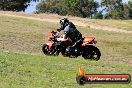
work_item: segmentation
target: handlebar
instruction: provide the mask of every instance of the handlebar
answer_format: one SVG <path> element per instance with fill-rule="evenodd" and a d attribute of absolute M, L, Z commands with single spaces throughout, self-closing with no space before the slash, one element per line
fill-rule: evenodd
<path fill-rule="evenodd" d="M 51 34 L 52 32 L 54 37 L 58 37 L 59 35 L 59 31 L 52 31 Z"/>

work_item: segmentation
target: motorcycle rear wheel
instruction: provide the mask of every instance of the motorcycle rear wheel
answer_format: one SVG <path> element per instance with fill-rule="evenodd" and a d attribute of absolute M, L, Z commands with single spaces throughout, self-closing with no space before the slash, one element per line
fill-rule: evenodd
<path fill-rule="evenodd" d="M 97 47 L 93 46 L 92 46 L 86 50 L 85 51 L 82 56 L 84 59 L 89 59 L 98 61 L 100 59 L 101 55 L 100 51 Z"/>

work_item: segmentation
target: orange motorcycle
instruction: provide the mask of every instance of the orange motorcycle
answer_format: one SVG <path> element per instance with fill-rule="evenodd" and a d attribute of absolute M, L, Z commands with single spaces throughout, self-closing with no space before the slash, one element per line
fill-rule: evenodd
<path fill-rule="evenodd" d="M 42 50 L 45 55 L 59 55 L 61 53 L 63 56 L 68 57 L 76 57 L 81 56 L 85 59 L 98 60 L 99 60 L 101 55 L 100 51 L 96 46 L 97 41 L 94 40 L 96 39 L 92 36 L 86 36 L 82 39 L 83 43 L 78 47 L 73 48 L 69 51 L 71 52 L 67 52 L 66 48 L 67 50 L 67 46 L 68 48 L 72 43 L 72 41 L 70 39 L 65 41 L 61 42 L 56 41 L 56 38 L 59 38 L 63 36 L 60 36 L 58 32 L 56 32 L 52 31 L 52 32 L 48 34 L 48 39 L 49 41 L 45 44 L 42 46 Z"/>

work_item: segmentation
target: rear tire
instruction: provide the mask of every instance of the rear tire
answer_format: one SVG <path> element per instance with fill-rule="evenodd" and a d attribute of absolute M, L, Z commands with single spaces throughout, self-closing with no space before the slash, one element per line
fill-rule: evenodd
<path fill-rule="evenodd" d="M 101 54 L 100 50 L 96 47 L 95 46 L 93 51 L 94 55 L 95 55 L 97 56 L 92 58 L 97 61 L 100 59 L 101 55 Z"/>
<path fill-rule="evenodd" d="M 89 59 L 98 61 L 100 58 L 101 54 L 99 49 L 98 48 L 94 46 L 91 46 L 87 48 L 84 52 L 82 56 L 85 58 L 83 59 Z"/>

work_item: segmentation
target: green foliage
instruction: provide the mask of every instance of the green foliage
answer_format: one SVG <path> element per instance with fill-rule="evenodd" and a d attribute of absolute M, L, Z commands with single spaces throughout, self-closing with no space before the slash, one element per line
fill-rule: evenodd
<path fill-rule="evenodd" d="M 47 12 L 52 13 L 56 13 L 60 15 L 66 15 L 66 14 L 75 16 L 84 17 L 89 17 L 93 15 L 98 10 L 96 10 L 98 6 L 98 3 L 97 3 L 92 0 L 44 0 L 46 1 L 42 1 L 37 7 L 38 13 L 43 13 Z"/>
<path fill-rule="evenodd" d="M 89 17 L 96 13 L 97 10 L 96 10 L 98 6 L 98 3 L 97 3 L 92 0 L 65 0 L 65 2 L 68 12 L 68 14 L 82 17 Z"/>
<path fill-rule="evenodd" d="M 102 11 L 100 11 L 96 13 L 95 16 L 96 19 L 103 19 L 103 16 Z"/>
<path fill-rule="evenodd" d="M 37 7 L 38 13 L 45 13 L 46 12 L 50 13 L 54 13 L 57 14 L 55 13 L 62 15 L 66 15 L 67 13 L 66 9 L 65 11 L 64 0 L 44 0 L 46 1 L 42 1 Z"/>
<path fill-rule="evenodd" d="M 0 10 L 9 11 L 24 11 L 27 7 L 28 6 L 30 1 L 39 1 L 37 0 L 0 0 Z"/>
<path fill-rule="evenodd" d="M 124 14 L 122 10 L 119 9 L 121 8 L 117 8 L 111 11 L 111 18 L 116 19 L 123 19 L 124 17 L 124 15 L 122 14 Z"/>
<path fill-rule="evenodd" d="M 105 16 L 106 18 L 119 19 L 131 19 L 132 14 L 131 16 L 132 12 L 132 1 L 130 1 L 127 3 L 123 3 L 122 0 L 102 0 L 101 4 L 103 7 L 104 5 L 107 13 Z"/>
<path fill-rule="evenodd" d="M 104 11 L 97 11 L 97 8 L 100 7 L 99 3 L 94 1 L 95 0 L 45 0 L 41 2 L 37 7 L 38 13 L 45 13 L 45 12 L 58 14 L 61 15 L 65 15 L 69 14 L 67 15 L 77 16 L 85 18 L 87 17 L 92 18 L 101 19 L 103 18 L 102 12 Z M 118 19 L 127 19 L 132 18 L 132 3 L 130 0 L 129 3 L 123 3 L 122 0 L 102 0 L 101 2 L 101 6 L 105 7 L 105 11 L 108 13 L 104 16 L 105 18 Z"/>
<path fill-rule="evenodd" d="M 129 14 L 129 18 L 132 19 L 132 1 L 129 1 L 128 4 L 129 9 L 128 10 Z"/>
<path fill-rule="evenodd" d="M 132 9 L 129 9 L 129 16 L 131 20 L 132 18 Z"/>

